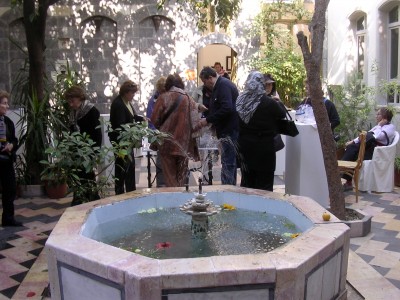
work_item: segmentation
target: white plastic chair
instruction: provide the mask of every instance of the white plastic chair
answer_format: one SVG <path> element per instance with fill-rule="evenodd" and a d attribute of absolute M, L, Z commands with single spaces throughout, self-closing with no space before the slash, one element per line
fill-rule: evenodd
<path fill-rule="evenodd" d="M 371 192 L 371 191 L 378 192 L 392 192 L 394 188 L 394 162 L 396 154 L 396 147 L 398 143 L 399 139 L 399 134 L 396 130 L 395 135 L 393 142 L 387 146 L 381 146 L 375 147 L 372 159 L 370 160 L 365 160 L 361 169 L 359 181 L 359 190 Z"/>

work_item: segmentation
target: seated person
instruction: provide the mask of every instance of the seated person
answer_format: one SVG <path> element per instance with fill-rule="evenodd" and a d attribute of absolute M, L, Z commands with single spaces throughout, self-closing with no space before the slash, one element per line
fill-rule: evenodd
<path fill-rule="evenodd" d="M 365 151 L 364 160 L 371 160 L 375 146 L 385 146 L 390 144 L 393 140 L 395 136 L 395 126 L 391 122 L 393 115 L 391 111 L 384 107 L 379 109 L 376 115 L 376 119 L 377 125 L 367 132 L 373 133 L 371 135 L 367 135 L 367 143 Z M 359 147 L 359 139 L 358 137 L 355 139 L 347 142 L 345 152 L 341 160 L 350 161 L 356 161 L 358 157 Z M 343 185 L 344 191 L 351 190 L 352 188 L 352 177 L 345 174 L 341 177 L 347 180 Z M 373 144 L 368 141 L 373 138 L 375 141 Z"/>

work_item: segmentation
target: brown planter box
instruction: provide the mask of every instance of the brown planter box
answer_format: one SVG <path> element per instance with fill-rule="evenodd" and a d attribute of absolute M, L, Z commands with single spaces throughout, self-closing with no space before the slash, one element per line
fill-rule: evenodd
<path fill-rule="evenodd" d="M 367 214 L 366 213 L 362 211 L 357 209 L 353 209 L 359 217 L 360 218 L 359 220 L 347 221 L 343 221 L 344 223 L 350 227 L 350 236 L 351 238 L 358 237 L 363 237 L 370 233 L 371 229 L 372 216 Z"/>
<path fill-rule="evenodd" d="M 394 183 L 396 186 L 400 186 L 400 170 L 395 168 L 394 171 Z"/>

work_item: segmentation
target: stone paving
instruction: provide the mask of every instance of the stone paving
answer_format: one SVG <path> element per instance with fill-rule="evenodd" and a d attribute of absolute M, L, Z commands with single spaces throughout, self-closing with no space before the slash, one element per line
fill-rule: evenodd
<path fill-rule="evenodd" d="M 355 203 L 355 196 L 353 192 L 346 192 L 346 202 L 348 206 L 358 208 L 373 216 L 371 233 L 363 238 L 351 238 L 348 274 L 348 299 L 400 299 L 400 189 L 396 188 L 394 192 L 378 194 L 372 193 L 360 193 L 359 203 Z M 24 223 L 24 227 L 0 227 L 0 300 L 7 299 L 46 299 L 48 291 L 48 279 L 46 257 L 43 248 L 48 236 L 65 209 L 70 206 L 71 197 L 54 200 L 46 198 L 18 199 L 15 202 L 17 219 Z M 147 159 L 137 159 L 137 188 L 147 188 Z M 284 193 L 284 183 L 281 178 L 276 177 L 274 191 Z M 217 163 L 214 167 L 214 184 L 220 184 L 219 170 L 221 166 Z M 190 181 L 190 185 L 195 185 L 200 172 L 193 172 Z M 154 168 L 152 168 L 152 176 L 154 176 Z"/>

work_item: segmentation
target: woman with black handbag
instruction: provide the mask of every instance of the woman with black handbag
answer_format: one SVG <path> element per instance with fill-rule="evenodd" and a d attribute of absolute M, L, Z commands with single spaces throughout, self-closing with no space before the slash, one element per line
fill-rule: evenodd
<path fill-rule="evenodd" d="M 239 96 L 236 103 L 236 107 L 239 117 L 239 149 L 242 160 L 241 167 L 242 180 L 241 181 L 241 186 L 272 191 L 273 187 L 276 158 L 274 142 L 274 137 L 276 133 L 276 126 L 277 120 L 285 117 L 285 112 L 277 101 L 267 95 L 265 89 L 265 80 L 263 74 L 257 71 L 252 71 L 246 80 L 245 89 Z"/>
<path fill-rule="evenodd" d="M 265 89 L 268 96 L 277 101 L 278 104 L 284 109 L 286 109 L 283 103 L 281 102 L 280 97 L 276 89 L 276 84 L 275 80 L 272 76 L 271 74 L 264 74 L 265 85 Z M 277 152 L 281 150 L 285 147 L 285 145 L 279 133 L 277 133 L 274 137 L 274 143 L 275 151 Z"/>

